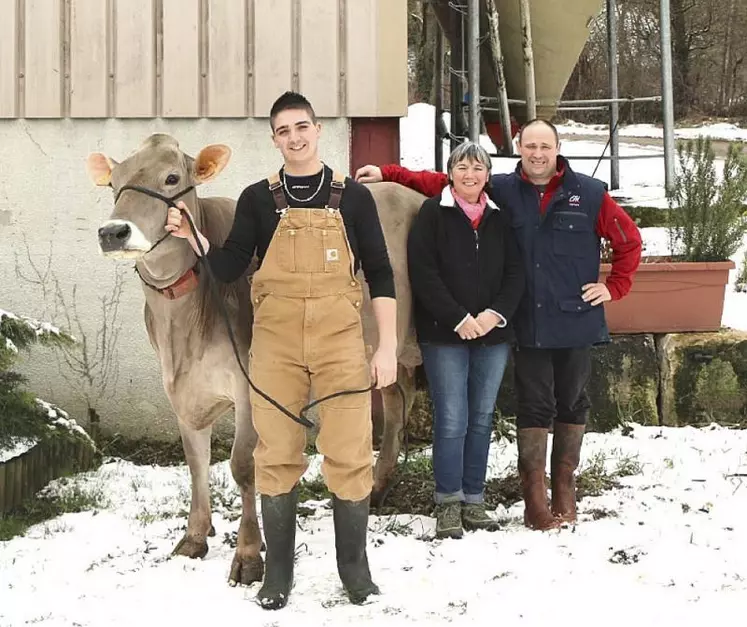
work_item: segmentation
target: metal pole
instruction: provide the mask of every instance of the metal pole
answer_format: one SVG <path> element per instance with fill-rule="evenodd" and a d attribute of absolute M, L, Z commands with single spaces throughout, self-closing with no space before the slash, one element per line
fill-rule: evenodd
<path fill-rule="evenodd" d="M 504 148 L 503 152 L 508 156 L 512 156 L 513 150 L 510 113 L 507 94 L 502 51 L 499 29 L 499 15 L 493 0 L 486 0 L 486 4 L 489 27 L 489 38 L 492 57 L 495 71 L 498 90 L 498 109 L 502 132 Z"/>
<path fill-rule="evenodd" d="M 435 46 L 434 80 L 435 102 L 435 117 L 434 132 L 435 144 L 434 148 L 435 164 L 435 171 L 439 172 L 443 171 L 443 144 L 442 125 L 443 103 L 443 33 L 440 26 L 436 22 L 437 32 Z"/>
<path fill-rule="evenodd" d="M 464 65 L 462 39 L 462 13 L 453 6 L 450 11 L 450 25 L 451 35 L 450 58 L 451 62 L 450 81 L 451 94 L 450 99 L 451 122 L 450 127 L 451 133 L 450 150 L 453 151 L 459 143 L 457 137 L 462 134 L 462 98 L 463 92 L 461 75 Z"/>
<path fill-rule="evenodd" d="M 626 97 L 614 99 L 609 98 L 589 99 L 550 101 L 537 101 L 535 104 L 543 106 L 573 105 L 577 104 L 580 105 L 609 104 L 613 102 L 623 103 L 640 102 L 657 102 L 662 100 L 662 96 L 650 96 L 648 97 Z M 508 103 L 522 105 L 526 104 L 526 100 L 508 98 Z M 486 97 L 482 99 L 488 101 L 497 101 L 497 98 Z"/>
<path fill-rule="evenodd" d="M 607 0 L 607 27 L 608 49 L 608 64 L 610 96 L 613 100 L 619 98 L 618 83 L 618 65 L 616 0 Z M 615 190 L 620 188 L 619 141 L 618 127 L 619 113 L 619 106 L 618 102 L 612 102 L 609 106 L 610 148 L 610 189 Z"/>
<path fill-rule="evenodd" d="M 668 193 L 673 191 L 675 175 L 674 168 L 675 147 L 674 132 L 673 85 L 671 35 L 671 17 L 669 0 L 660 0 L 661 61 L 662 110 L 663 114 L 663 137 L 665 168 L 665 188 Z"/>
<path fill-rule="evenodd" d="M 529 0 L 521 0 L 521 19 L 522 39 L 524 62 L 525 85 L 527 109 L 527 120 L 535 119 L 537 115 L 536 108 L 535 71 L 534 72 L 533 46 Z"/>
<path fill-rule="evenodd" d="M 480 133 L 480 31 L 479 0 L 469 0 L 468 7 L 468 75 L 470 99 L 469 104 L 469 136 L 471 141 L 478 142 Z"/>

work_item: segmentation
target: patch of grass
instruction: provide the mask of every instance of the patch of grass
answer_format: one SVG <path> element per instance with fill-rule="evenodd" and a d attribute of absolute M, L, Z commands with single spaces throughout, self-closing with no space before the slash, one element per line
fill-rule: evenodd
<path fill-rule="evenodd" d="M 332 494 L 328 489 L 322 477 L 320 476 L 311 481 L 302 480 L 299 484 L 299 502 L 304 502 L 310 500 L 322 500 L 332 498 Z"/>
<path fill-rule="evenodd" d="M 639 461 L 634 457 L 624 457 L 618 461 L 617 467 L 615 470 L 615 474 L 620 477 L 634 476 L 642 473 L 642 467 Z"/>
<path fill-rule="evenodd" d="M 376 510 L 377 515 L 413 514 L 430 515 L 433 509 L 433 496 L 435 485 L 433 474 L 432 458 L 427 455 L 413 455 L 408 459 L 406 464 L 402 464 L 398 469 L 395 481 L 388 494 L 383 505 Z"/>
<path fill-rule="evenodd" d="M 620 459 L 614 471 L 609 472 L 606 467 L 606 456 L 602 451 L 591 458 L 590 462 L 579 474 L 576 481 L 577 500 L 579 500 L 587 496 L 599 496 L 605 491 L 621 487 L 619 478 L 640 474 L 641 470 L 640 464 L 635 458 L 627 457 Z"/>
<path fill-rule="evenodd" d="M 499 409 L 495 409 L 493 417 L 493 429 L 496 441 L 500 441 L 504 439 L 511 443 L 516 442 L 516 430 L 515 419 L 504 415 Z"/>
<path fill-rule="evenodd" d="M 40 494 L 22 504 L 18 510 L 0 517 L 0 541 L 6 541 L 18 536 L 22 536 L 32 526 L 57 517 L 66 513 L 77 513 L 83 511 L 95 510 L 107 507 L 108 502 L 102 487 L 84 488 L 77 482 L 74 482 L 61 491 L 59 495 L 51 496 Z"/>
<path fill-rule="evenodd" d="M 103 456 L 120 458 L 135 464 L 140 465 L 174 466 L 186 463 L 181 440 L 133 439 L 114 432 L 114 434 L 101 434 L 97 444 Z M 230 460 L 232 443 L 229 439 L 214 436 L 211 443 L 211 464 Z"/>
<path fill-rule="evenodd" d="M 420 455 L 412 458 L 401 468 L 399 480 L 391 489 L 383 505 L 374 512 L 379 515 L 409 514 L 430 516 L 433 512 L 433 494 L 436 486 L 433 478 L 432 459 L 428 456 Z M 585 496 L 598 496 L 604 491 L 620 487 L 620 478 L 641 473 L 641 466 L 635 458 L 625 457 L 619 460 L 614 471 L 608 473 L 605 463 L 605 455 L 601 453 L 592 459 L 590 464 L 580 472 L 577 478 L 577 496 L 579 500 Z M 486 481 L 485 490 L 485 503 L 491 510 L 501 505 L 507 508 L 522 500 L 521 482 L 517 472 Z M 547 481 L 549 487 L 550 481 L 548 476 Z"/>
<path fill-rule="evenodd" d="M 142 524 L 142 526 L 147 526 L 153 523 L 166 518 L 172 516 L 161 513 L 154 513 L 148 512 L 144 510 L 136 516 L 136 520 Z"/>
<path fill-rule="evenodd" d="M 618 516 L 617 512 L 610 510 L 602 508 L 593 508 L 584 512 L 591 516 L 594 521 L 606 518 L 617 518 Z"/>
<path fill-rule="evenodd" d="M 501 504 L 508 507 L 522 500 L 521 483 L 517 472 L 500 478 L 488 480 L 485 486 L 485 501 L 489 508 L 495 508 Z"/>
<path fill-rule="evenodd" d="M 421 538 L 424 534 L 424 530 L 421 523 L 417 519 L 412 519 L 406 522 L 400 521 L 393 515 L 384 520 L 380 519 L 378 525 L 375 529 L 376 533 L 385 534 L 389 534 L 397 536 L 410 536 L 415 535 Z M 419 528 L 414 528 L 417 522 Z"/>

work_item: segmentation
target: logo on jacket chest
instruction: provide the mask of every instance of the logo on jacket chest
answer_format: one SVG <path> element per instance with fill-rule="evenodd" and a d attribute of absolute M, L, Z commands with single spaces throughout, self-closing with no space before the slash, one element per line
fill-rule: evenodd
<path fill-rule="evenodd" d="M 581 200 L 581 196 L 577 194 L 575 194 L 570 196 L 568 200 L 568 204 L 570 207 L 579 208 Z"/>

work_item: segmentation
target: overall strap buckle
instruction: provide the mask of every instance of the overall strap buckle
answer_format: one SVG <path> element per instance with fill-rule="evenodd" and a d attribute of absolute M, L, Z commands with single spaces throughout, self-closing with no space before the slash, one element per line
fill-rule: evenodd
<path fill-rule="evenodd" d="M 273 173 L 267 178 L 269 189 L 272 194 L 276 209 L 276 213 L 280 214 L 281 217 L 285 215 L 289 206 L 282 187 L 282 182 L 278 173 Z"/>
<path fill-rule="evenodd" d="M 337 171 L 334 171 L 330 185 L 331 185 L 331 189 L 328 203 L 327 204 L 327 209 L 331 212 L 338 211 L 340 206 L 342 196 L 345 186 L 345 175 Z"/>

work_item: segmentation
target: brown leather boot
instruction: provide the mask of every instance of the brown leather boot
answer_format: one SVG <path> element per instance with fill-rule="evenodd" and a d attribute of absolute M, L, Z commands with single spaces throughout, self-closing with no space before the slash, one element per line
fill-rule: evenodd
<path fill-rule="evenodd" d="M 517 430 L 517 440 L 519 456 L 518 465 L 525 505 L 524 522 L 527 527 L 539 530 L 545 530 L 557 528 L 561 522 L 553 517 L 548 503 L 545 473 L 548 429 L 536 428 L 526 428 Z"/>
<path fill-rule="evenodd" d="M 554 426 L 553 445 L 551 460 L 552 513 L 564 522 L 575 522 L 577 517 L 576 502 L 575 480 L 574 473 L 578 466 L 580 458 L 580 452 L 585 429 L 585 425 L 579 425 L 555 422 Z"/>

